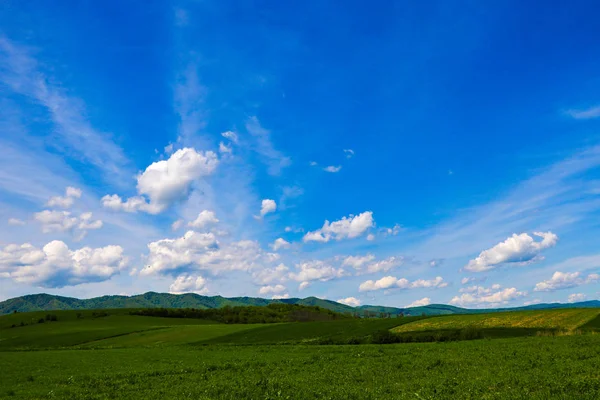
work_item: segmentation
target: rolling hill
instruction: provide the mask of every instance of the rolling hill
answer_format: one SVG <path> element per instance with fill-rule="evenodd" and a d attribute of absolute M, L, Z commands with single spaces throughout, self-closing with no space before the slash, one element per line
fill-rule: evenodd
<path fill-rule="evenodd" d="M 348 306 L 334 301 L 313 297 L 272 300 L 268 299 L 249 297 L 241 297 L 227 298 L 220 296 L 204 296 L 191 293 L 179 295 L 164 293 L 149 292 L 143 294 L 131 296 L 105 296 L 87 299 L 82 299 L 44 294 L 27 295 L 10 299 L 0 302 L 0 314 L 19 312 L 59 310 L 117 309 L 122 308 L 150 308 L 154 307 L 171 308 L 192 308 L 203 309 L 218 308 L 226 306 L 265 306 L 272 303 L 280 303 L 317 306 L 341 313 L 358 313 L 362 315 L 366 313 L 398 315 L 434 315 L 467 314 L 501 311 L 515 311 L 535 309 L 574 308 L 585 308 L 600 307 L 600 301 L 596 300 L 577 303 L 563 304 L 559 303 L 539 304 L 523 307 L 495 309 L 468 309 L 440 304 L 433 304 L 425 306 L 410 308 L 401 308 L 370 305 L 355 307 Z"/>

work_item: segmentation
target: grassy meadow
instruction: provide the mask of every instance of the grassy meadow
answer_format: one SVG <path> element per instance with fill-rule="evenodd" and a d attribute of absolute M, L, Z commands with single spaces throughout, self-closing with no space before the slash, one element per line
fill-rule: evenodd
<path fill-rule="evenodd" d="M 110 310 L 107 315 L 69 311 L 53 312 L 57 320 L 45 319 L 49 313 L 20 313 L 0 316 L 0 399 L 137 399 L 141 398 L 192 399 L 490 399 L 594 399 L 600 397 L 600 309 L 559 310 L 494 314 L 367 319 L 261 324 L 226 324 L 190 318 L 167 318 L 130 315 L 128 311 Z M 486 329 L 515 329 L 514 333 L 503 338 L 426 343 L 368 344 L 384 332 L 399 331 L 403 335 L 435 330 L 462 329 L 479 322 Z M 560 328 L 571 335 L 533 335 L 531 329 L 543 329 Z M 29 324 L 19 325 L 26 317 Z"/>

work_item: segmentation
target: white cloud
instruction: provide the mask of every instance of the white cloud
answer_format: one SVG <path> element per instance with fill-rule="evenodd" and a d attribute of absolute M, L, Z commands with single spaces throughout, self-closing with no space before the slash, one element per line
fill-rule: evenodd
<path fill-rule="evenodd" d="M 349 266 L 359 271 L 359 273 L 367 273 L 386 272 L 403 264 L 404 258 L 392 256 L 382 260 L 375 261 L 376 257 L 372 254 L 368 254 L 364 256 L 349 256 L 343 259 L 342 266 Z"/>
<path fill-rule="evenodd" d="M 315 161 L 310 161 L 309 164 L 311 166 L 316 166 L 319 164 Z"/>
<path fill-rule="evenodd" d="M 123 201 L 119 195 L 107 195 L 102 198 L 103 205 L 107 208 L 129 212 L 142 211 L 152 214 L 157 214 L 162 212 L 175 202 L 186 198 L 193 182 L 203 177 L 211 175 L 217 167 L 219 161 L 215 153 L 211 151 L 204 152 L 189 148 L 183 148 L 172 154 L 169 159 L 152 163 L 145 171 L 137 176 L 137 189 L 140 196 L 135 196 Z M 142 196 L 143 194 L 149 198 L 149 202 Z"/>
<path fill-rule="evenodd" d="M 406 308 L 416 307 L 425 306 L 431 304 L 431 299 L 427 297 L 424 297 L 423 299 L 417 300 L 406 306 Z"/>
<path fill-rule="evenodd" d="M 285 294 L 277 294 L 272 296 L 271 299 L 275 300 L 280 299 L 286 299 L 290 298 L 290 295 L 287 293 L 283 293 Z"/>
<path fill-rule="evenodd" d="M 493 247 L 480 253 L 478 257 L 470 261 L 464 268 L 466 271 L 478 272 L 490 270 L 507 263 L 524 263 L 533 262 L 540 259 L 540 252 L 545 249 L 555 246 L 558 240 L 558 236 L 551 232 L 534 232 L 533 235 L 541 237 L 542 241 L 536 242 L 528 233 L 515 234 Z"/>
<path fill-rule="evenodd" d="M 368 242 L 369 241 L 374 241 L 375 239 L 375 235 L 371 233 L 369 233 L 366 238 Z"/>
<path fill-rule="evenodd" d="M 185 148 L 177 151 L 167 160 L 158 161 L 153 163 L 137 178 L 138 182 L 137 187 L 140 194 L 147 195 L 150 199 L 150 204 L 156 205 L 161 211 L 167 208 L 170 204 L 187 196 L 191 183 L 196 180 L 212 174 L 218 165 L 218 159 L 215 153 L 210 151 L 204 152 L 199 152 L 192 148 Z"/>
<path fill-rule="evenodd" d="M 277 208 L 276 202 L 274 200 L 270 199 L 263 199 L 261 205 L 260 216 L 263 217 L 267 214 L 270 213 L 275 212 Z"/>
<path fill-rule="evenodd" d="M 9 218 L 8 220 L 8 224 L 12 226 L 21 226 L 25 225 L 25 221 L 21 220 L 17 218 Z"/>
<path fill-rule="evenodd" d="M 288 233 L 291 232 L 296 233 L 300 233 L 304 232 L 304 229 L 302 228 L 298 228 L 290 226 L 286 226 L 284 230 Z"/>
<path fill-rule="evenodd" d="M 68 186 L 65 192 L 65 196 L 55 196 L 50 198 L 46 204 L 48 207 L 52 207 L 69 208 L 74 204 L 75 200 L 81 197 L 82 193 L 81 189 L 76 188 Z"/>
<path fill-rule="evenodd" d="M 302 282 L 301 282 L 298 288 L 299 291 L 301 291 L 309 287 L 310 286 L 310 282 L 306 281 Z"/>
<path fill-rule="evenodd" d="M 259 289 L 259 293 L 260 295 L 279 294 L 286 291 L 286 287 L 280 284 L 272 286 L 270 285 L 264 286 Z"/>
<path fill-rule="evenodd" d="M 264 252 L 257 242 L 248 240 L 233 242 L 221 245 L 213 233 L 200 233 L 188 230 L 183 237 L 172 239 L 162 239 L 148 244 L 149 253 L 147 258 L 146 265 L 140 272 L 141 276 L 152 275 L 172 275 L 190 271 L 205 270 L 215 274 L 227 271 L 238 270 L 247 271 L 254 268 L 272 263 L 278 260 L 278 255 L 271 253 Z"/>
<path fill-rule="evenodd" d="M 398 279 L 392 276 L 386 276 L 376 281 L 370 280 L 361 283 L 359 287 L 359 291 L 372 291 L 392 288 L 393 287 L 399 287 L 406 288 L 410 285 L 409 281 L 404 278 Z"/>
<path fill-rule="evenodd" d="M 405 258 L 392 256 L 387 258 L 367 265 L 366 272 L 369 273 L 386 272 L 403 264 Z"/>
<path fill-rule="evenodd" d="M 145 198 L 141 196 L 136 196 L 128 198 L 125 202 L 121 197 L 115 194 L 113 195 L 104 195 L 101 200 L 103 206 L 114 211 L 123 211 L 131 213 L 139 211 L 143 211 L 152 214 L 157 214 L 162 211 L 161 207 L 155 205 L 149 204 Z"/>
<path fill-rule="evenodd" d="M 174 145 L 171 143 L 164 147 L 164 152 L 167 154 L 172 154 L 174 149 Z"/>
<path fill-rule="evenodd" d="M 342 166 L 341 165 L 335 166 L 331 165 L 333 166 L 328 166 L 323 168 L 324 171 L 332 173 L 336 173 L 340 171 L 342 168 Z"/>
<path fill-rule="evenodd" d="M 558 271 L 556 271 L 549 280 L 542 281 L 536 284 L 534 290 L 539 292 L 544 291 L 552 291 L 570 288 L 588 284 L 595 283 L 600 281 L 600 274 L 595 273 L 589 274 L 586 278 L 580 277 L 581 273 L 579 272 L 565 273 Z"/>
<path fill-rule="evenodd" d="M 313 261 L 303 262 L 296 265 L 297 272 L 292 272 L 288 275 L 290 279 L 300 282 L 307 282 L 319 280 L 320 281 L 326 281 L 344 276 L 345 274 L 344 269 L 337 269 L 321 260 L 315 260 Z"/>
<path fill-rule="evenodd" d="M 412 282 L 410 287 L 413 288 L 443 288 L 448 286 L 448 283 L 443 281 L 442 277 L 439 276 L 435 278 L 430 280 L 417 279 L 419 280 L 417 280 Z"/>
<path fill-rule="evenodd" d="M 105 281 L 126 267 L 128 260 L 123 254 L 123 249 L 119 246 L 108 246 L 100 248 L 83 247 L 72 252 L 64 242 L 55 240 L 48 243 L 43 248 L 39 249 L 28 243 L 21 245 L 11 244 L 4 247 L 0 252 L 0 277 L 9 278 L 16 282 L 49 288 L 57 288 L 85 283 Z"/>
<path fill-rule="evenodd" d="M 347 158 L 349 159 L 353 157 L 355 153 L 354 150 L 350 149 L 343 149 L 343 151 Z"/>
<path fill-rule="evenodd" d="M 193 264 L 199 264 L 203 257 L 210 258 L 211 251 L 218 252 L 218 243 L 213 233 L 199 233 L 192 231 L 187 231 L 183 237 L 175 239 L 164 239 L 149 243 L 148 246 L 149 252 L 147 266 L 141 270 L 140 275 L 149 275 L 157 273 L 168 273 Z"/>
<path fill-rule="evenodd" d="M 272 247 L 273 251 L 277 251 L 280 249 L 289 249 L 291 246 L 291 244 L 284 239 L 283 238 L 279 238 L 275 240 L 271 247 Z"/>
<path fill-rule="evenodd" d="M 515 299 L 527 296 L 527 292 L 518 291 L 515 287 L 502 289 L 501 286 L 496 284 L 490 288 L 486 288 L 478 286 L 459 290 L 463 293 L 459 296 L 454 296 L 448 304 L 464 307 L 471 306 L 481 306 L 486 305 L 491 307 L 506 304 Z"/>
<path fill-rule="evenodd" d="M 459 291 L 461 293 L 477 293 L 477 295 L 488 295 L 490 294 L 494 291 L 501 289 L 501 285 L 499 284 L 493 284 L 490 288 L 486 288 L 482 286 L 475 285 L 464 288 L 460 288 Z"/>
<path fill-rule="evenodd" d="M 373 214 L 371 211 L 367 211 L 355 216 L 351 215 L 348 217 L 344 217 L 340 220 L 331 223 L 326 220 L 322 228 L 312 232 L 308 232 L 303 238 L 304 242 L 316 241 L 319 242 L 327 242 L 332 239 L 339 240 L 358 237 L 366 232 L 370 228 L 374 226 Z"/>
<path fill-rule="evenodd" d="M 375 281 L 371 279 L 360 284 L 359 289 L 360 292 L 395 288 L 406 289 L 429 288 L 442 288 L 447 286 L 442 277 L 437 277 L 431 280 L 425 280 L 421 279 L 411 282 L 404 278 L 398 278 L 391 276 L 387 276 Z"/>
<path fill-rule="evenodd" d="M 568 303 L 582 302 L 587 300 L 587 295 L 586 295 L 582 293 L 576 293 L 574 294 L 570 294 L 568 297 Z"/>
<path fill-rule="evenodd" d="M 174 221 L 171 226 L 171 230 L 174 231 L 175 231 L 181 228 L 184 224 L 185 223 L 183 219 L 179 219 L 175 221 Z"/>
<path fill-rule="evenodd" d="M 221 136 L 227 139 L 236 144 L 238 143 L 238 137 L 236 133 L 231 131 L 226 131 L 221 134 Z"/>
<path fill-rule="evenodd" d="M 387 236 L 396 236 L 401 230 L 402 229 L 400 225 L 399 224 L 395 224 L 392 228 L 385 228 L 384 234 Z"/>
<path fill-rule="evenodd" d="M 103 222 L 100 220 L 96 220 L 92 221 L 93 216 L 92 212 L 88 212 L 80 214 L 79 219 L 78 229 L 85 231 L 86 230 L 92 230 L 99 229 L 103 226 Z"/>
<path fill-rule="evenodd" d="M 44 233 L 61 232 L 72 230 L 78 224 L 78 218 L 70 216 L 70 213 L 65 211 L 55 211 L 45 210 L 34 214 L 35 220 L 42 224 L 42 230 Z"/>
<path fill-rule="evenodd" d="M 268 167 L 268 173 L 271 175 L 279 175 L 282 169 L 290 165 L 291 165 L 291 159 L 283 155 L 284 154 L 275 148 L 271 140 L 271 132 L 268 130 L 262 127 L 257 117 L 253 116 L 247 120 L 245 125 L 247 130 L 254 139 L 253 149 L 261 156 L 263 161 Z"/>
<path fill-rule="evenodd" d="M 585 109 L 575 109 L 567 110 L 566 113 L 575 119 L 581 120 L 586 119 L 591 119 L 600 117 L 600 105 L 595 106 Z"/>
<path fill-rule="evenodd" d="M 356 269 L 360 269 L 366 264 L 374 260 L 375 260 L 375 256 L 372 254 L 368 254 L 364 256 L 349 256 L 344 259 L 342 263 L 343 266 L 349 266 Z"/>
<path fill-rule="evenodd" d="M 337 302 L 343 304 L 353 307 L 357 307 L 361 305 L 361 301 L 358 299 L 354 297 L 348 297 L 346 298 L 338 299 Z"/>
<path fill-rule="evenodd" d="M 232 152 L 232 147 L 230 146 L 225 145 L 223 142 L 220 142 L 219 145 L 219 152 L 222 154 L 231 154 Z"/>
<path fill-rule="evenodd" d="M 265 268 L 252 272 L 252 278 L 256 284 L 266 285 L 278 282 L 285 282 L 288 276 L 289 268 L 283 264 L 279 264 L 276 268 Z"/>
<path fill-rule="evenodd" d="M 188 226 L 198 229 L 201 229 L 205 227 L 210 224 L 215 224 L 219 222 L 214 212 L 208 210 L 204 210 L 200 212 L 195 220 L 188 223 Z"/>
<path fill-rule="evenodd" d="M 83 213 L 78 216 L 74 216 L 67 211 L 44 210 L 34 214 L 34 219 L 42 225 L 42 233 L 71 232 L 77 231 L 81 240 L 84 237 L 88 230 L 94 230 L 99 229 L 103 226 L 103 222 L 99 220 L 92 221 L 93 216 L 91 212 Z"/>
<path fill-rule="evenodd" d="M 169 289 L 169 293 L 175 294 L 194 293 L 204 295 L 209 292 L 206 286 L 206 280 L 202 276 L 198 276 L 183 274 L 177 277 L 174 282 L 170 285 Z"/>

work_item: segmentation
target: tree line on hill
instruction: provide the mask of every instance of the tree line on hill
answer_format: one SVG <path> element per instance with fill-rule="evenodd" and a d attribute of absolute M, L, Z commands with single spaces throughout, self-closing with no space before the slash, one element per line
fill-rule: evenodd
<path fill-rule="evenodd" d="M 163 308 L 149 308 L 131 311 L 130 314 L 144 316 L 174 318 L 188 318 L 201 319 L 230 324 L 263 323 L 292 322 L 326 321 L 355 318 L 351 315 L 337 313 L 317 306 L 309 306 L 286 304 L 279 304 L 275 303 L 263 307 L 259 306 L 235 307 L 226 306 L 221 308 L 211 309 L 206 309 L 184 308 L 179 309 Z"/>

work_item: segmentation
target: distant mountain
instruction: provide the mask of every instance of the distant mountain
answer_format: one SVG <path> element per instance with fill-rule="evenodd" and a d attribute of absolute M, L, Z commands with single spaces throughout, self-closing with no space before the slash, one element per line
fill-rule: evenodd
<path fill-rule="evenodd" d="M 560 303 L 538 304 L 522 307 L 494 309 L 466 309 L 448 305 L 438 304 L 409 308 L 400 308 L 371 305 L 353 307 L 329 300 L 314 297 L 271 300 L 267 299 L 250 297 L 241 297 L 227 298 L 220 296 L 203 296 L 191 293 L 178 295 L 163 293 L 148 292 L 148 293 L 132 296 L 105 296 L 88 299 L 81 299 L 45 294 L 26 295 L 0 302 L 0 314 L 19 312 L 56 310 L 136 308 L 193 308 L 202 309 L 219 308 L 227 306 L 264 306 L 273 303 L 295 304 L 320 307 L 341 313 L 350 313 L 363 315 L 370 313 L 375 315 L 386 314 L 393 316 L 401 314 L 406 315 L 435 315 L 458 314 L 537 309 L 574 308 L 591 308 L 600 307 L 600 301 L 596 300 L 577 303 L 562 304 Z"/>

